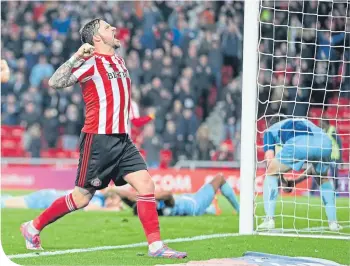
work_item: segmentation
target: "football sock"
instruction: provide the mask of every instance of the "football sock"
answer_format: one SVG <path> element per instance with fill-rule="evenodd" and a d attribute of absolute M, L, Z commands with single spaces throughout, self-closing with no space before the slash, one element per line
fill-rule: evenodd
<path fill-rule="evenodd" d="M 76 205 L 73 200 L 72 194 L 70 194 L 59 198 L 55 201 L 52 204 L 49 208 L 48 208 L 36 218 L 33 221 L 33 226 L 39 231 L 40 231 L 49 224 L 53 222 L 67 214 L 76 210 L 77 209 Z"/>
<path fill-rule="evenodd" d="M 336 221 L 337 219 L 336 215 L 335 198 L 335 193 L 333 185 L 330 180 L 320 185 L 321 195 L 322 199 L 325 206 L 326 216 L 327 214 L 328 221 Z"/>
<path fill-rule="evenodd" d="M 278 178 L 274 176 L 266 176 L 264 182 L 263 191 L 264 207 L 266 216 L 270 218 L 274 217 L 275 213 L 276 201 L 278 194 Z"/>
<path fill-rule="evenodd" d="M 137 209 L 138 215 L 143 227 L 148 243 L 150 245 L 150 249 L 153 253 L 154 248 L 159 249 L 162 245 L 160 237 L 160 230 L 157 210 L 156 209 L 156 205 L 155 198 L 154 194 L 150 194 L 146 195 L 137 195 Z"/>

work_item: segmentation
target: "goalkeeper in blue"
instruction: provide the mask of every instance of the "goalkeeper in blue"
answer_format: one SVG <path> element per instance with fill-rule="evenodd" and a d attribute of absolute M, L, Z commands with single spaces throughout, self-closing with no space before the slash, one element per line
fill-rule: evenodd
<path fill-rule="evenodd" d="M 275 116 L 270 119 L 269 127 L 264 134 L 264 145 L 265 159 L 267 162 L 267 169 L 263 187 L 263 191 L 264 207 L 266 216 L 264 222 L 258 226 L 258 229 L 271 229 L 275 228 L 275 223 L 274 218 L 277 198 L 279 189 L 278 188 L 279 178 L 282 178 L 282 184 L 287 182 L 283 179 L 283 174 L 293 170 L 300 171 L 305 163 L 311 164 L 302 175 L 301 179 L 311 174 L 317 181 L 320 187 L 320 191 L 329 225 L 330 231 L 338 231 L 343 228 L 337 223 L 335 200 L 335 192 L 333 182 L 327 175 L 330 163 L 332 150 L 332 142 L 328 136 L 323 130 L 315 125 L 307 119 L 293 118 L 288 118 L 281 116 Z M 275 150 L 276 146 L 281 146 L 281 148 L 275 155 Z"/>

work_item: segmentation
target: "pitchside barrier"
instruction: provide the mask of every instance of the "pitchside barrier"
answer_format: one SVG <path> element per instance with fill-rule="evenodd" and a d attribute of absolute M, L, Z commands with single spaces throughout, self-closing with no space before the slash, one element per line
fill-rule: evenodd
<path fill-rule="evenodd" d="M 13 158 L 3 158 L 1 170 L 1 186 L 2 190 L 28 190 L 51 189 L 66 190 L 71 189 L 74 185 L 76 174 L 76 160 L 72 160 Z M 149 171 L 154 181 L 157 188 L 165 190 L 170 190 L 176 193 L 194 193 L 204 184 L 209 182 L 218 172 L 222 172 L 225 176 L 227 181 L 238 194 L 240 193 L 240 175 L 239 164 L 235 162 L 210 162 L 188 161 L 178 163 L 176 168 L 162 169 L 150 169 Z M 342 169 L 339 171 L 338 196 L 349 197 L 349 169 Z M 297 185 L 297 189 L 292 193 L 287 195 L 296 196 L 301 196 L 306 194 L 311 188 L 313 180 L 309 179 Z M 260 194 L 262 193 L 265 168 L 259 168 L 257 174 L 255 181 L 255 191 Z M 287 175 L 286 178 L 296 178 L 299 173 L 295 172 Z"/>

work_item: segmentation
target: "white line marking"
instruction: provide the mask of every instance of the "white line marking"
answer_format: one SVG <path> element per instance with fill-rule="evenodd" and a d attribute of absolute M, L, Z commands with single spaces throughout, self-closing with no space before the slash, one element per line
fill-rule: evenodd
<path fill-rule="evenodd" d="M 120 249 L 140 247 L 146 246 L 149 244 L 146 242 L 140 242 L 140 243 L 112 246 L 104 246 L 88 248 L 74 249 L 55 251 L 42 252 L 32 253 L 27 253 L 8 255 L 7 257 L 10 259 L 16 259 L 37 257 L 46 256 L 50 256 L 68 254 L 77 253 L 81 253 L 97 251 Z M 244 236 L 237 233 L 226 233 L 224 234 L 219 234 L 203 235 L 191 237 L 188 237 L 164 240 L 164 242 L 169 243 L 189 242 L 196 241 L 218 238 L 225 237 L 229 237 Z M 345 237 L 333 235 L 322 235 L 324 236 L 316 235 L 290 234 L 282 233 L 282 229 L 275 229 L 274 231 L 268 232 L 254 232 L 258 235 L 272 236 L 295 237 L 321 238 L 330 238 L 349 239 L 349 237 Z M 301 232 L 309 232 L 317 230 L 327 229 L 329 227 L 313 227 L 309 228 L 305 228 L 298 230 Z M 291 230 L 292 229 L 285 229 L 284 232 Z M 349 228 L 350 226 L 342 226 L 345 228 Z"/>
<path fill-rule="evenodd" d="M 274 236 L 287 237 L 308 238 L 325 239 L 329 239 L 346 240 L 350 240 L 350 237 L 348 236 L 330 235 L 325 235 L 307 234 L 288 233 L 286 234 L 276 233 L 263 232 L 258 234 L 258 235 L 263 236 Z"/>
<path fill-rule="evenodd" d="M 10 259 L 30 258 L 32 257 L 49 256 L 67 254 L 78 253 L 91 252 L 96 251 L 107 250 L 120 249 L 146 246 L 149 244 L 146 242 L 141 242 L 139 243 L 132 244 L 113 246 L 105 246 L 89 248 L 75 249 L 57 251 L 32 253 L 16 254 L 6 256 Z M 172 239 L 164 240 L 164 242 L 168 243 L 189 242 L 217 238 L 226 237 L 230 237 L 239 236 L 239 233 L 228 233 L 226 234 L 221 234 L 203 235 L 191 237 L 181 238 Z"/>
<path fill-rule="evenodd" d="M 274 233 L 294 232 L 299 232 L 303 233 L 308 232 L 315 232 L 325 230 L 330 228 L 328 226 L 324 226 L 322 227 L 314 227 L 299 229 L 298 230 L 291 228 L 288 229 L 278 228 L 270 230 L 269 232 Z M 343 228 L 350 228 L 350 225 L 342 225 Z M 257 233 L 264 232 L 268 232 L 265 230 L 263 231 L 257 231 Z M 330 232 L 329 229 L 328 231 Z M 349 234 L 344 234 L 347 235 Z M 342 234 L 341 232 L 340 234 Z"/>

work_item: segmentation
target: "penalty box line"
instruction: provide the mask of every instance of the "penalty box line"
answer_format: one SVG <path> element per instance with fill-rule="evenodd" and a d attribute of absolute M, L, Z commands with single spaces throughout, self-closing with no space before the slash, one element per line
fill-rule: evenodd
<path fill-rule="evenodd" d="M 81 253 L 99 251 L 110 250 L 130 248 L 148 246 L 148 242 L 140 242 L 140 243 L 112 246 L 104 246 L 88 248 L 73 249 L 56 251 L 41 252 L 7 255 L 8 259 L 16 259 L 27 258 L 47 256 L 61 255 L 66 254 Z M 225 234 L 220 234 L 202 235 L 190 237 L 171 239 L 164 240 L 165 243 L 171 243 L 188 242 L 204 240 L 217 238 L 228 237 L 232 237 L 239 236 L 239 233 L 227 233 Z"/>

